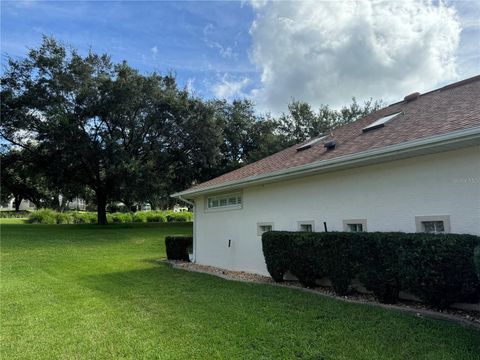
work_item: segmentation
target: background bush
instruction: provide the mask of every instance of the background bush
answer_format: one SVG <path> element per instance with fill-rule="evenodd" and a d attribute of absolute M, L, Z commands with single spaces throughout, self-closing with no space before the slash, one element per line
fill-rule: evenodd
<path fill-rule="evenodd" d="M 191 212 L 179 212 L 167 211 L 166 214 L 166 218 L 168 222 L 191 222 L 193 219 L 193 213 Z"/>
<path fill-rule="evenodd" d="M 191 249 L 193 245 L 193 236 L 166 236 L 165 240 L 167 259 L 172 260 L 178 260 L 189 261 L 189 249 Z"/>
<path fill-rule="evenodd" d="M 315 286 L 315 281 L 323 277 L 329 278 L 336 293 L 341 296 L 347 293 L 356 275 L 366 288 L 372 291 L 379 301 L 389 303 L 398 301 L 399 291 L 403 290 L 419 297 L 422 301 L 439 308 L 444 308 L 455 302 L 478 302 L 480 287 L 479 276 L 476 272 L 474 258 L 474 248 L 480 244 L 480 237 L 470 235 L 448 234 L 443 235 L 427 234 L 391 233 L 353 233 L 337 232 L 323 233 L 279 232 L 274 231 L 263 234 L 262 239 L 263 250 L 268 270 L 275 281 L 282 281 L 286 272 L 290 271 L 304 286 Z"/>
<path fill-rule="evenodd" d="M 110 223 L 129 223 L 133 222 L 133 217 L 131 213 L 114 212 L 116 213 L 107 214 L 107 221 Z"/>
<path fill-rule="evenodd" d="M 69 211 L 67 212 L 58 212 L 48 209 L 31 211 L 20 217 L 28 217 L 28 223 L 53 224 L 93 224 L 97 223 L 97 216 L 96 212 Z M 177 221 L 179 222 L 192 221 L 193 215 L 189 212 L 175 213 L 171 211 L 158 210 L 160 211 L 144 211 L 132 213 L 116 212 L 107 214 L 107 219 L 108 223 L 130 223 L 134 222 L 143 223 L 160 223 L 168 221 Z"/>
<path fill-rule="evenodd" d="M 26 210 L 21 210 L 17 212 L 15 211 L 6 210 L 4 211 L 0 211 L 0 218 L 26 218 L 29 216 L 30 212 Z"/>
<path fill-rule="evenodd" d="M 55 212 L 55 216 L 56 224 L 72 224 L 73 222 L 73 216 L 69 213 Z"/>
<path fill-rule="evenodd" d="M 147 214 L 147 222 L 157 222 L 155 223 L 162 222 L 166 222 L 167 220 L 167 216 L 164 212 L 160 211 L 148 211 Z"/>
<path fill-rule="evenodd" d="M 56 224 L 57 220 L 57 212 L 56 212 L 52 210 L 44 209 L 46 210 L 40 210 L 32 212 L 30 214 L 28 218 L 28 223 L 50 224 Z"/>
<path fill-rule="evenodd" d="M 74 212 L 70 212 L 74 224 L 93 224 L 97 222 L 97 214 L 92 212 L 80 212 L 72 211 Z"/>
<path fill-rule="evenodd" d="M 133 215 L 133 222 L 140 223 L 146 223 L 147 221 L 147 212 L 135 212 Z"/>

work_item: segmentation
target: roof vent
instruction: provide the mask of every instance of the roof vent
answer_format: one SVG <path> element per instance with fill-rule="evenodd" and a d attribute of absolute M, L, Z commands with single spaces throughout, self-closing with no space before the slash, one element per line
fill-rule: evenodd
<path fill-rule="evenodd" d="M 327 151 L 332 150 L 336 147 L 336 140 L 332 140 L 324 144 L 324 148 L 325 147 Z"/>
<path fill-rule="evenodd" d="M 410 102 L 416 100 L 420 95 L 420 93 L 419 92 L 415 92 L 413 93 L 408 95 L 404 97 L 404 101 L 406 102 Z"/>

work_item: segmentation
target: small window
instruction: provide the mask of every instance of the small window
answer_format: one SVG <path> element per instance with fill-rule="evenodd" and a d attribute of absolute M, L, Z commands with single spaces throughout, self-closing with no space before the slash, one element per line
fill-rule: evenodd
<path fill-rule="evenodd" d="M 416 225 L 416 231 L 426 233 L 440 234 L 449 233 L 450 231 L 450 218 L 447 214 L 443 216 L 419 216 L 415 217 Z"/>
<path fill-rule="evenodd" d="M 366 219 L 352 219 L 350 220 L 344 220 L 343 223 L 343 230 L 347 232 L 363 232 L 367 231 L 367 223 Z"/>
<path fill-rule="evenodd" d="M 351 232 L 362 232 L 363 230 L 363 225 L 360 223 L 357 223 L 353 224 L 348 224 L 348 230 Z"/>
<path fill-rule="evenodd" d="M 273 230 L 273 223 L 257 223 L 257 235 L 260 236 L 264 233 Z"/>
<path fill-rule="evenodd" d="M 423 232 L 430 233 L 444 233 L 445 231 L 444 226 L 444 222 L 442 221 L 422 221 L 422 228 Z"/>
<path fill-rule="evenodd" d="M 305 232 L 313 232 L 314 230 L 314 222 L 312 221 L 299 221 L 298 224 L 298 231 Z"/>
<path fill-rule="evenodd" d="M 236 209 L 241 208 L 242 202 L 242 197 L 240 193 L 233 194 L 229 194 L 213 196 L 207 198 L 206 205 L 206 210 L 221 209 Z"/>

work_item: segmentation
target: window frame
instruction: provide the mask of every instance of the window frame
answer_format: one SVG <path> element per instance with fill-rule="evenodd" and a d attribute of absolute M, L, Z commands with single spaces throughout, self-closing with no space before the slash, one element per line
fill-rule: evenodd
<path fill-rule="evenodd" d="M 312 220 L 309 220 L 305 221 L 298 221 L 297 224 L 297 230 L 300 232 L 304 232 L 306 231 L 301 229 L 302 225 L 310 225 L 312 229 L 311 232 L 315 232 L 315 222 Z"/>
<path fill-rule="evenodd" d="M 425 231 L 424 232 L 424 227 L 423 223 L 426 222 L 437 222 L 441 221 L 443 222 L 444 230 L 443 232 L 434 232 L 431 234 L 446 234 L 451 232 L 450 215 L 432 215 L 430 216 L 415 216 L 415 222 L 416 232 L 419 233 L 430 233 Z"/>
<path fill-rule="evenodd" d="M 275 230 L 274 229 L 274 223 L 272 222 L 258 222 L 257 225 L 257 236 L 261 236 L 264 235 L 262 234 L 269 231 L 266 231 L 262 231 L 261 228 L 263 226 L 271 226 L 271 230 L 268 230 L 271 231 Z"/>
<path fill-rule="evenodd" d="M 350 231 L 349 225 L 354 224 L 361 224 L 362 226 L 362 231 L 360 232 L 367 232 L 367 219 L 345 219 L 347 220 L 343 220 L 343 231 L 346 232 L 352 232 L 354 231 Z"/>
<path fill-rule="evenodd" d="M 231 210 L 238 210 L 243 208 L 243 193 L 240 191 L 237 192 L 225 193 L 213 195 L 206 195 L 204 199 L 204 208 L 205 212 L 211 212 Z M 220 203 L 222 200 L 226 200 L 227 205 L 221 205 L 214 207 L 209 207 L 210 199 L 216 200 Z M 229 205 L 228 200 L 232 197 L 237 197 L 237 202 L 239 197 L 241 202 L 239 203 Z"/>

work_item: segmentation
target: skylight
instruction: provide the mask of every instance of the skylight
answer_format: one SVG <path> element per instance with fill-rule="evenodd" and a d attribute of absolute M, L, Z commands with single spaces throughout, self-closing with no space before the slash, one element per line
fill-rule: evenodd
<path fill-rule="evenodd" d="M 379 128 L 385 126 L 383 125 L 397 116 L 397 115 L 401 114 L 401 112 L 397 112 L 397 113 L 392 114 L 381 118 L 372 123 L 363 129 L 362 131 L 365 132 Z"/>
<path fill-rule="evenodd" d="M 328 136 L 322 136 L 317 138 L 316 138 L 304 144 L 297 148 L 297 151 L 301 151 L 309 148 L 321 141 L 323 139 L 327 137 Z"/>

